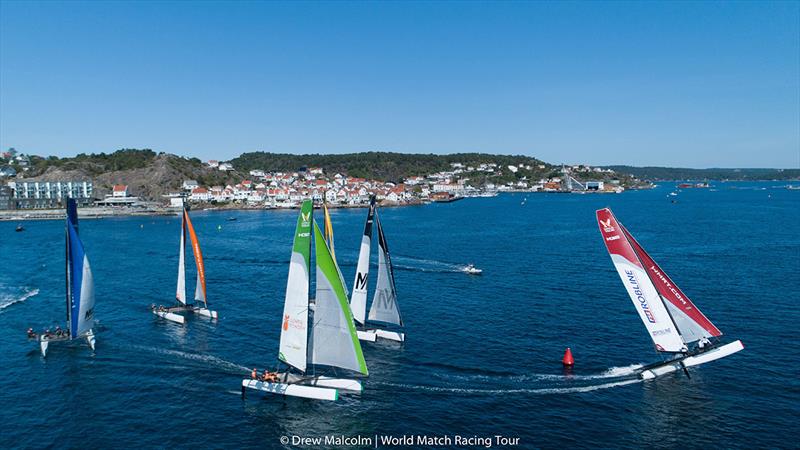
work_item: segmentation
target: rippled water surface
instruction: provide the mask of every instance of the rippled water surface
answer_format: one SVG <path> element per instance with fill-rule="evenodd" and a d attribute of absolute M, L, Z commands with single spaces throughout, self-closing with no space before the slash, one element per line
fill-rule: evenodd
<path fill-rule="evenodd" d="M 371 375 L 361 396 L 343 396 L 337 403 L 240 394 L 240 381 L 248 368 L 275 366 L 283 298 L 296 211 L 192 212 L 205 257 L 209 302 L 221 313 L 218 323 L 195 317 L 183 326 L 156 320 L 146 307 L 152 303 L 171 303 L 175 292 L 179 217 L 138 217 L 81 221 L 81 235 L 95 273 L 99 341 L 94 355 L 85 347 L 52 346 L 46 361 L 24 335 L 25 328 L 52 326 L 64 321 L 63 221 L 27 221 L 24 233 L 14 233 L 16 223 L 0 222 L 0 447 L 108 448 L 113 447 L 239 448 L 280 446 L 280 436 L 443 435 L 519 437 L 522 447 L 791 447 L 800 432 L 800 349 L 796 330 L 800 309 L 800 192 L 774 188 L 775 183 L 716 183 L 715 190 L 685 190 L 676 197 L 667 197 L 673 186 L 618 195 L 567 195 L 511 194 L 444 204 L 379 210 L 396 268 L 397 287 L 408 336 L 404 346 L 382 343 L 363 345 Z M 691 380 L 680 374 L 642 383 L 630 375 L 637 365 L 659 360 L 612 266 L 595 223 L 594 210 L 609 205 L 634 236 L 724 333 L 745 343 L 744 352 L 691 370 Z M 334 210 L 336 251 L 346 282 L 352 283 L 365 210 Z M 559 360 L 568 345 L 577 359 L 573 374 L 565 375 Z M 458 270 L 469 262 L 484 270 L 483 276 L 467 276 Z"/>

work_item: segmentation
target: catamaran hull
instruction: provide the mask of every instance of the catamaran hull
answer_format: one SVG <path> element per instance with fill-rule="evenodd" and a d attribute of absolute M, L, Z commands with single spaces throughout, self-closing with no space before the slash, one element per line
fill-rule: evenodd
<path fill-rule="evenodd" d="M 197 314 L 213 319 L 217 319 L 218 315 L 216 311 L 213 311 L 206 308 L 194 308 L 193 311 Z"/>
<path fill-rule="evenodd" d="M 291 396 L 321 400 L 336 401 L 338 398 L 338 391 L 335 389 L 305 385 L 267 382 L 244 379 L 242 382 L 242 387 L 278 395 Z"/>
<path fill-rule="evenodd" d="M 359 340 L 371 342 L 375 342 L 376 340 L 377 334 L 376 336 L 375 330 L 366 330 L 368 331 L 357 330 L 357 335 L 359 339 Z"/>
<path fill-rule="evenodd" d="M 157 316 L 177 323 L 182 324 L 186 323 L 185 322 L 185 318 L 181 315 L 173 313 L 166 311 L 158 311 L 156 310 L 152 312 Z"/>
<path fill-rule="evenodd" d="M 744 349 L 742 342 L 739 340 L 699 354 L 667 362 L 663 365 L 655 366 L 643 371 L 639 374 L 640 378 L 646 380 L 682 370 L 689 367 L 695 366 L 726 357 Z"/>
<path fill-rule="evenodd" d="M 377 338 L 381 338 L 398 342 L 404 342 L 404 333 L 390 331 L 378 329 L 363 330 L 365 331 L 359 330 L 357 332 L 358 338 L 363 341 L 375 342 Z"/>
<path fill-rule="evenodd" d="M 363 386 L 360 380 L 346 379 L 341 379 L 322 376 L 311 380 L 307 384 L 318 387 L 333 388 L 338 390 L 359 393 L 363 392 Z"/>
<path fill-rule="evenodd" d="M 55 337 L 47 338 L 41 337 L 39 338 L 40 350 L 43 357 L 46 357 L 50 342 L 70 342 L 70 338 L 65 336 L 63 337 Z M 95 352 L 96 344 L 96 339 L 92 330 L 89 330 L 83 337 L 85 338 L 88 345 L 91 350 Z"/>

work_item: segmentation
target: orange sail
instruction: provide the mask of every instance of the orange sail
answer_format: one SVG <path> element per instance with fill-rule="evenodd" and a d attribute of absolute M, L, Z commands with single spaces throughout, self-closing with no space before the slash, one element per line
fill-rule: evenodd
<path fill-rule="evenodd" d="M 188 228 L 197 269 L 197 279 L 195 295 L 195 300 L 203 302 L 207 308 L 205 272 L 202 254 L 197 236 L 187 212 L 184 209 L 184 217 Z"/>

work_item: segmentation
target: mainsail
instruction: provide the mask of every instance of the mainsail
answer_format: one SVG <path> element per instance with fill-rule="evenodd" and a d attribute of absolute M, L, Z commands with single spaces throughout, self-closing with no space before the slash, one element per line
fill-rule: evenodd
<path fill-rule="evenodd" d="M 620 228 L 632 246 L 643 265 L 648 275 L 661 297 L 668 309 L 673 320 L 676 324 L 681 335 L 686 342 L 693 342 L 703 338 L 718 337 L 723 333 L 702 313 L 646 252 L 621 223 Z"/>
<path fill-rule="evenodd" d="M 350 304 L 356 324 L 364 325 L 366 318 L 367 289 L 370 261 L 372 230 L 375 208 L 375 197 L 370 198 L 370 204 L 362 238 L 356 272 Z"/>
<path fill-rule="evenodd" d="M 67 199 L 67 256 L 68 286 L 67 295 L 70 338 L 74 339 L 88 332 L 93 327 L 93 313 L 95 301 L 93 277 L 90 265 L 81 241 L 78 235 L 76 206 L 73 199 Z"/>
<path fill-rule="evenodd" d="M 188 229 L 196 265 L 197 272 L 196 277 L 196 281 L 195 300 L 203 302 L 207 308 L 205 273 L 203 258 L 198 239 L 187 211 L 184 208 L 184 218 Z"/>
<path fill-rule="evenodd" d="M 181 216 L 181 230 L 179 250 L 179 258 L 176 299 L 182 304 L 186 304 L 185 274 L 185 220 L 186 215 L 184 210 Z"/>
<path fill-rule="evenodd" d="M 307 365 L 308 339 L 309 291 L 310 271 L 311 229 L 313 209 L 311 200 L 305 200 L 302 204 L 296 227 L 291 258 L 284 306 L 279 349 L 279 360 L 305 373 Z"/>
<path fill-rule="evenodd" d="M 378 271 L 376 287 L 368 319 L 371 321 L 377 321 L 402 326 L 402 321 L 397 304 L 397 300 L 393 270 L 390 255 L 379 217 L 375 213 L 375 221 L 377 226 L 379 250 L 378 255 Z"/>
<path fill-rule="evenodd" d="M 368 375 L 367 367 L 357 335 L 353 318 L 338 268 L 319 228 L 315 222 L 314 227 L 316 266 L 316 287 L 313 332 L 313 343 L 311 355 L 312 363 L 343 368 L 359 372 L 364 375 Z"/>
<path fill-rule="evenodd" d="M 667 352 L 680 352 L 686 349 L 685 343 L 680 334 L 678 329 L 642 263 L 625 233 L 610 210 L 606 208 L 597 211 L 598 224 L 608 251 L 619 275 L 640 317 L 648 331 L 658 351 Z"/>

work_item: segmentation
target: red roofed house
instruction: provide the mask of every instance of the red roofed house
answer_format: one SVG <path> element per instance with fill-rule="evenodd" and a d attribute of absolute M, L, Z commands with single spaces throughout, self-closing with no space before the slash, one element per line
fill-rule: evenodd
<path fill-rule="evenodd" d="M 128 196 L 128 186 L 119 184 L 118 185 L 114 185 L 112 189 L 112 196 L 115 197 L 120 197 L 124 198 Z"/>

